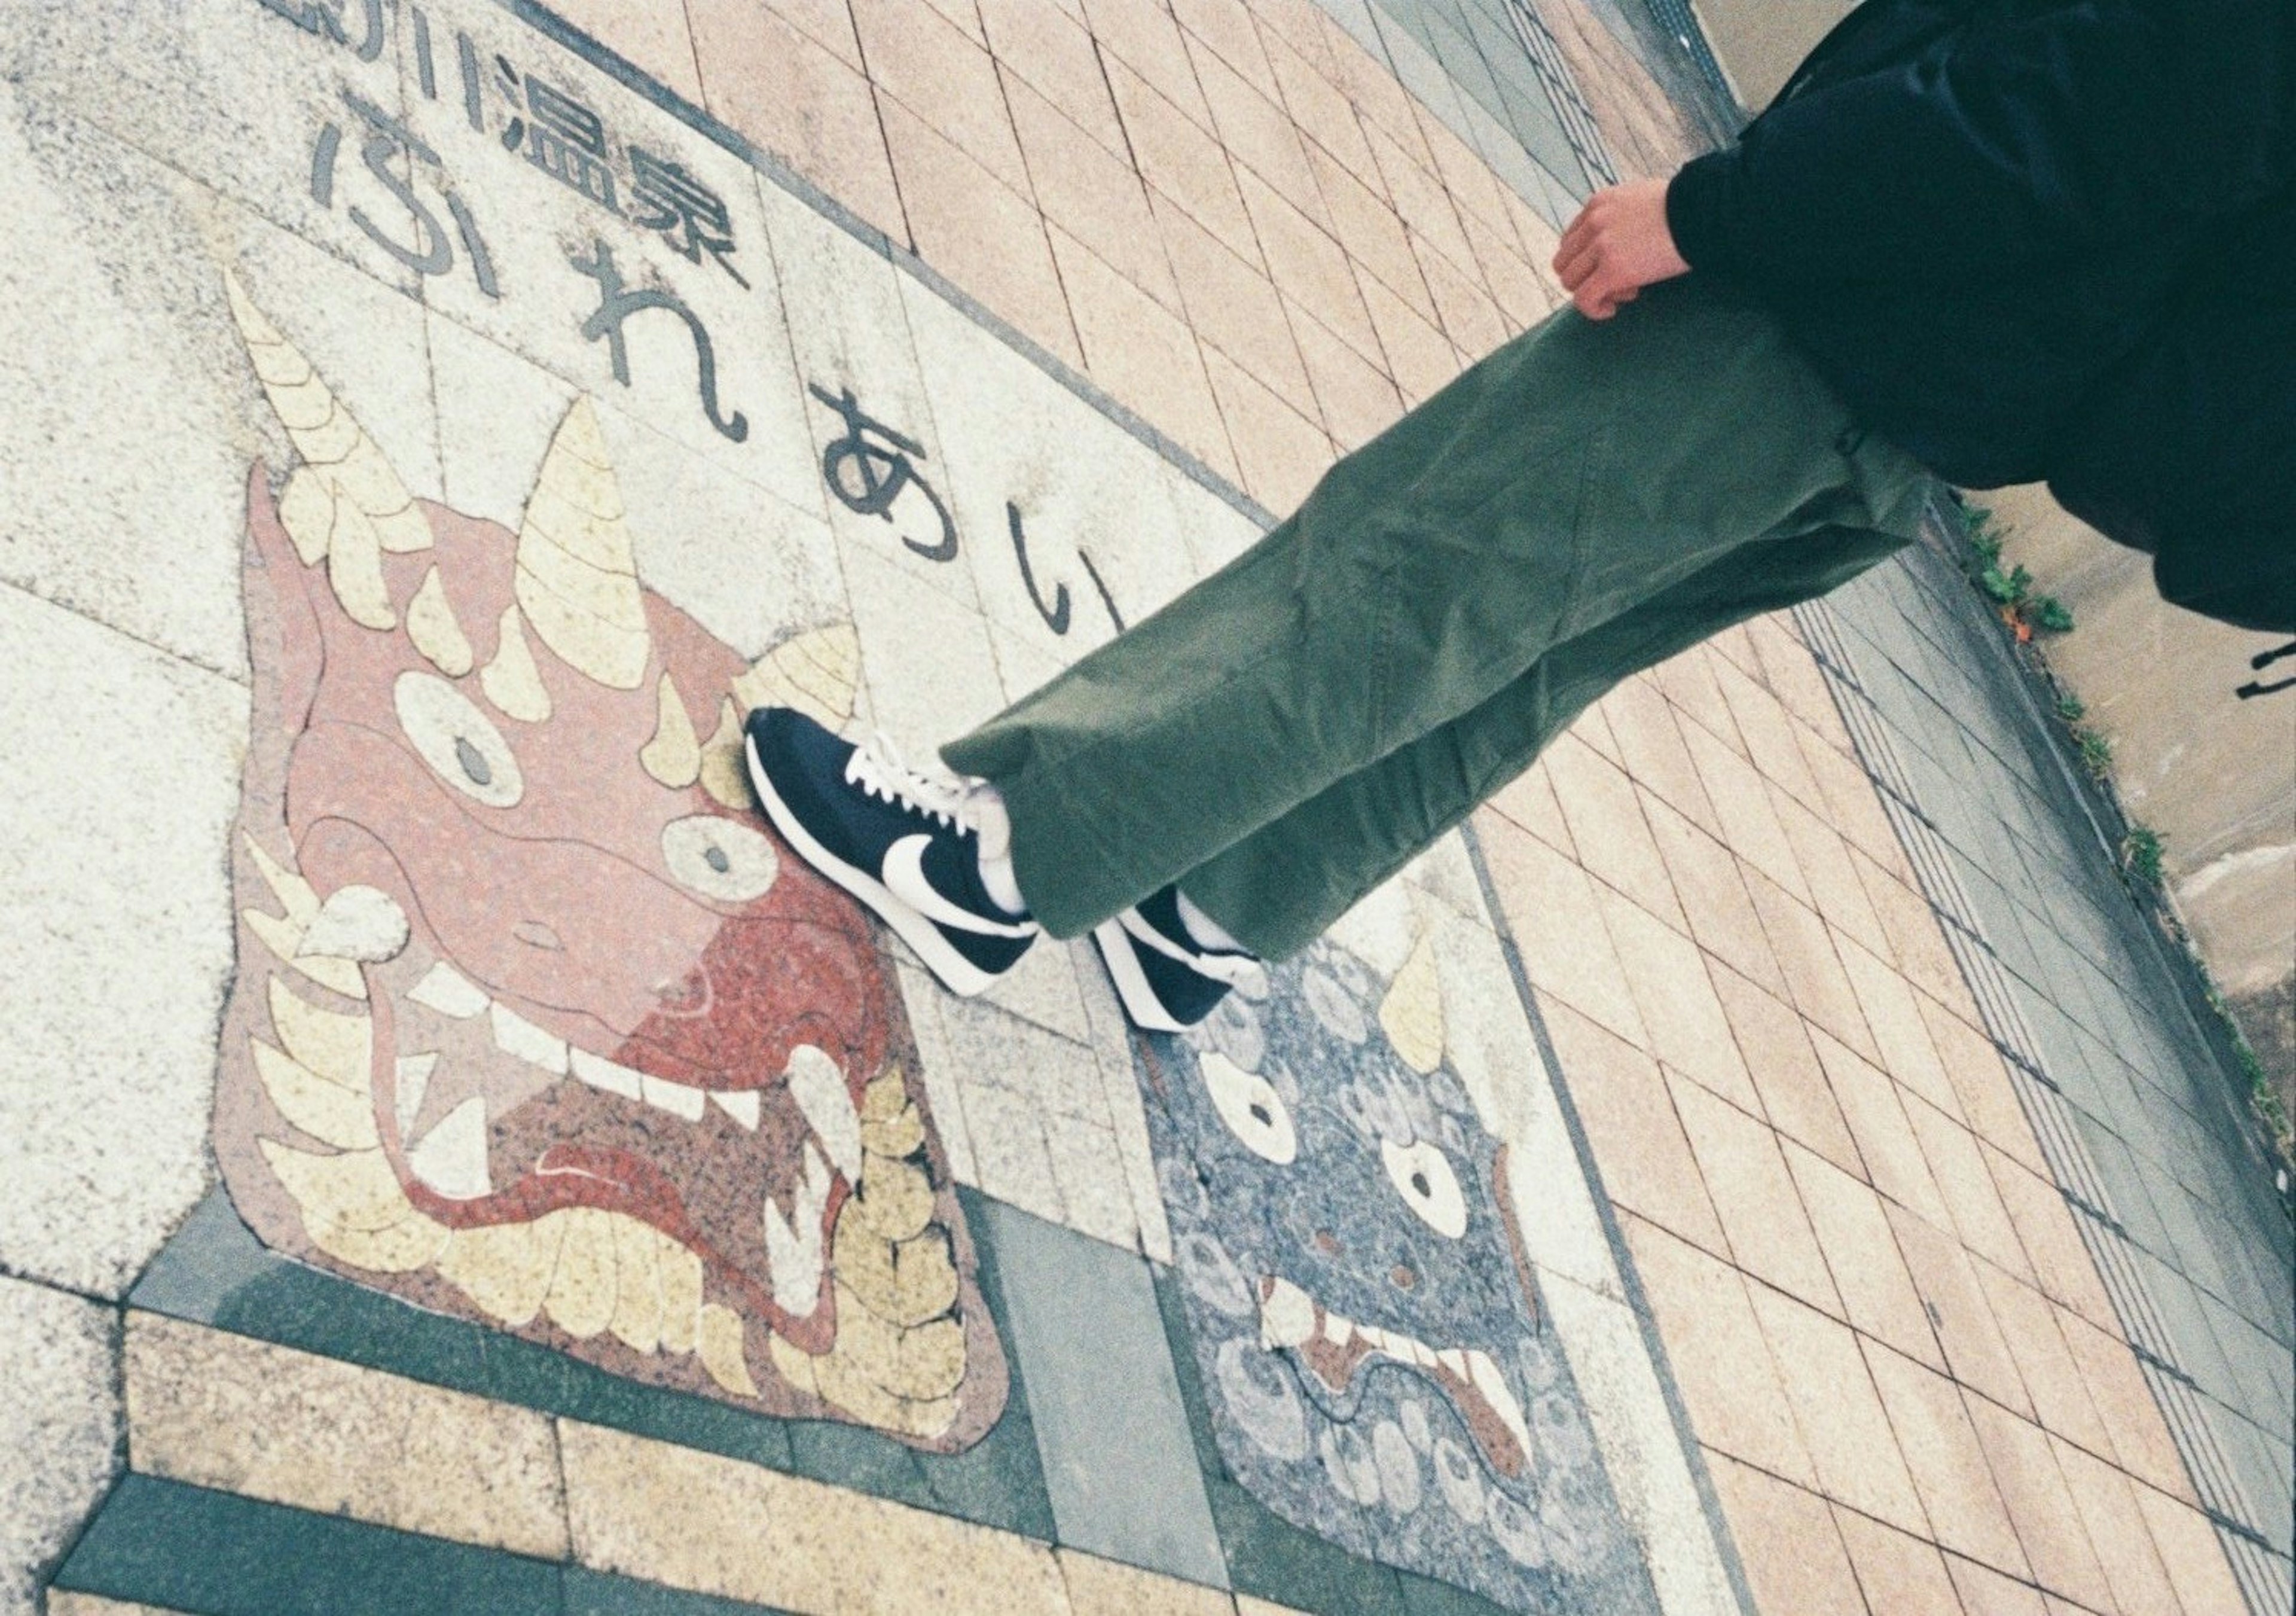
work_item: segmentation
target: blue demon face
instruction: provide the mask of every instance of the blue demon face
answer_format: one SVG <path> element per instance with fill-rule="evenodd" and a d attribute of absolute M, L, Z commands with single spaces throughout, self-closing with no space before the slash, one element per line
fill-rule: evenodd
<path fill-rule="evenodd" d="M 1144 1041 L 1152 1132 L 1191 1327 L 1224 1461 L 1241 1482 L 1276 1513 L 1356 1553 L 1465 1587 L 1515 1609 L 1655 1610 L 1636 1545 L 1618 1521 L 1614 1497 L 1558 1341 L 1541 1328 L 1536 1288 L 1521 1259 L 1503 1193 L 1504 1145 L 1484 1130 L 1460 1081 L 1431 1049 L 1406 1063 L 1381 1022 L 1388 987 L 1351 956 L 1326 943 L 1275 972 L 1272 993 L 1256 1004 L 1233 995 L 1214 1019 L 1185 1038 Z"/>

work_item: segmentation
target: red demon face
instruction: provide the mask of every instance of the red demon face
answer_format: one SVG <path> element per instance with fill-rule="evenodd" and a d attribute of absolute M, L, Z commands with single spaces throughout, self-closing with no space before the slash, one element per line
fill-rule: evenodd
<path fill-rule="evenodd" d="M 751 806 L 739 759 L 740 706 L 770 698 L 839 724 L 850 717 L 858 649 L 849 627 L 800 635 L 753 667 L 636 580 L 618 488 L 588 400 L 577 400 L 551 446 L 517 532 L 411 498 L 373 442 L 234 283 L 231 298 L 263 385 L 302 458 L 275 500 L 263 466 L 250 473 L 247 596 L 258 693 L 234 864 L 242 962 L 227 1021 L 216 1134 L 235 1204 L 268 1243 L 425 1306 L 480 1318 L 627 1374 L 781 1414 L 849 1418 L 942 1448 L 974 1440 L 1001 1411 L 1005 1374 L 939 1149 L 927 1124 L 892 973 L 860 912 L 786 851 Z"/>

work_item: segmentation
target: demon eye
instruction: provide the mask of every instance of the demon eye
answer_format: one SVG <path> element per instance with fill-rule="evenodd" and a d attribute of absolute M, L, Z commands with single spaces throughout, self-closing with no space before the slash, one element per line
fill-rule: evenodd
<path fill-rule="evenodd" d="M 1426 1225 L 1451 1239 L 1461 1238 L 1466 1230 L 1467 1209 L 1457 1177 L 1447 1156 L 1436 1144 L 1423 1141 L 1405 1147 L 1384 1138 L 1382 1142 L 1382 1161 L 1390 1181 L 1409 1207 Z"/>
<path fill-rule="evenodd" d="M 1274 1087 L 1263 1077 L 1246 1071 L 1214 1051 L 1201 1054 L 1198 1063 L 1214 1106 L 1224 1122 L 1249 1151 L 1276 1165 L 1288 1165 L 1297 1158 L 1297 1137 L 1288 1109 Z"/>
<path fill-rule="evenodd" d="M 771 841 L 758 830 L 731 819 L 710 814 L 699 814 L 671 821 L 661 832 L 661 849 L 669 870 L 679 882 L 709 898 L 740 904 L 761 896 L 773 886 L 779 863 Z"/>
<path fill-rule="evenodd" d="M 522 798 L 522 778 L 514 752 L 488 717 L 448 681 L 423 671 L 402 672 L 394 685 L 394 705 L 404 733 L 435 774 L 462 793 L 492 808 L 510 808 Z"/>

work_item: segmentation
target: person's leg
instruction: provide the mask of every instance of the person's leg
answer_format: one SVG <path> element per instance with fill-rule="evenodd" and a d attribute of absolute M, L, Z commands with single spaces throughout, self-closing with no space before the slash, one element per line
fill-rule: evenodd
<path fill-rule="evenodd" d="M 1616 617 L 1550 650 L 1516 680 L 1484 703 L 1341 781 L 1177 879 L 1178 890 L 1257 955 L 1279 959 L 1303 948 L 1350 907 L 1530 764 L 1551 740 L 1617 683 L 1745 619 L 1826 593 L 1908 543 L 1905 534 L 1874 529 L 1829 527 L 1812 532 L 1745 546 Z"/>
<path fill-rule="evenodd" d="M 1300 511 L 1242 557 L 941 753 L 949 767 L 991 782 L 1009 813 L 1018 882 L 1037 920 L 1054 936 L 1075 936 L 1194 871 L 1184 890 L 1235 938 L 1284 953 L 1332 894 L 1292 895 L 1245 873 L 1293 840 L 1286 833 L 1220 873 L 1219 856 L 1386 759 L 1521 685 L 1551 649 L 1633 616 L 1637 606 L 1710 570 L 1742 546 L 1836 529 L 1898 530 L 1920 468 L 1886 443 L 1856 447 L 1848 413 L 1765 313 L 1693 277 L 1652 287 L 1609 322 L 1589 322 L 1568 308 L 1500 349 L 1328 473 Z M 1433 789 L 1439 740 L 1415 767 L 1400 761 L 1294 827 L 1338 839 L 1326 880 L 1342 887 L 1472 806 L 1447 789 L 1438 812 L 1412 796 Z M 1685 626 L 1704 620 L 1687 601 L 1671 609 Z M 1501 777 L 1453 783 L 1487 790 Z"/>

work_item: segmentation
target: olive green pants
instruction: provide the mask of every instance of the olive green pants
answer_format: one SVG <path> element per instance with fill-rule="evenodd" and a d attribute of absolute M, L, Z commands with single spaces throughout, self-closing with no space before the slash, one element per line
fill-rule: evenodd
<path fill-rule="evenodd" d="M 1498 349 L 1324 475 L 1300 509 L 1249 552 L 942 752 L 950 767 L 993 781 L 1010 809 L 1018 884 L 1048 932 L 1073 937 L 1170 882 L 1250 948 L 1273 959 L 1290 956 L 1519 772 L 1582 710 L 1622 679 L 1743 619 L 1824 594 L 1914 538 L 1930 474 L 1897 446 L 1862 431 L 1767 313 L 1694 275 L 1652 287 L 1604 323 L 1566 308 Z"/>

